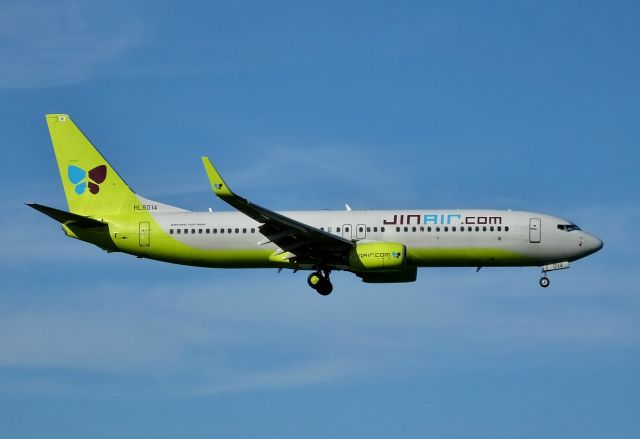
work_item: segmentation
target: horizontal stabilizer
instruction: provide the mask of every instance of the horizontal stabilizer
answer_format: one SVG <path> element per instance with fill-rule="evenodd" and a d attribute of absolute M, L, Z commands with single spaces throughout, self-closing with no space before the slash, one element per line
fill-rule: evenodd
<path fill-rule="evenodd" d="M 80 215 L 57 209 L 34 203 L 26 203 L 27 205 L 44 214 L 65 225 L 71 225 L 83 228 L 95 228 L 107 226 L 107 223 L 94 219 Z"/>

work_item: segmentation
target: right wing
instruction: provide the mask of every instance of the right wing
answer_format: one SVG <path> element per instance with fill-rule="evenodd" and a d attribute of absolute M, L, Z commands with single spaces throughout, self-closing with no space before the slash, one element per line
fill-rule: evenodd
<path fill-rule="evenodd" d="M 354 242 L 298 221 L 255 204 L 235 194 L 224 181 L 211 162 L 207 157 L 201 157 L 214 193 L 221 199 L 249 217 L 262 224 L 259 228 L 260 232 L 268 239 L 259 244 L 273 242 L 281 248 L 275 254 L 289 253 L 285 258 L 290 259 L 298 263 L 309 263 L 319 265 L 342 265 L 347 261 L 350 250 L 354 247 Z"/>

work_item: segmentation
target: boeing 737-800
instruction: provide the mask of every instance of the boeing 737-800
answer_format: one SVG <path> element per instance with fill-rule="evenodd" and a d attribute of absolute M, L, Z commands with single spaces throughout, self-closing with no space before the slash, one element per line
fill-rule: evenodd
<path fill-rule="evenodd" d="M 333 270 L 350 271 L 367 283 L 414 282 L 419 267 L 539 266 L 543 272 L 539 284 L 544 288 L 550 284 L 546 272 L 568 268 L 569 263 L 598 251 L 603 245 L 602 241 L 567 220 L 540 213 L 497 210 L 431 209 L 418 210 L 320 211 L 275 212 L 248 201 L 231 190 L 208 158 L 201 157 L 215 195 L 233 207 L 237 212 L 192 212 L 144 198 L 131 189 L 76 126 L 68 115 L 50 114 L 46 118 L 68 206 L 68 211 L 33 203 L 27 205 L 58 221 L 67 236 L 91 243 L 109 252 L 124 252 L 139 257 L 186 265 L 222 268 L 273 268 L 311 271 L 307 279 L 308 285 L 324 296 L 330 294 L 333 288 L 329 276 Z"/>

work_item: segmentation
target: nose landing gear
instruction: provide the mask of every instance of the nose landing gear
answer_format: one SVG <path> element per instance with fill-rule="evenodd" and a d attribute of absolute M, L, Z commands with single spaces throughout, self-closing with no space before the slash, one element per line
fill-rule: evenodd
<path fill-rule="evenodd" d="M 539 281 L 540 286 L 544 288 L 546 288 L 550 285 L 550 281 L 549 278 L 544 275 L 543 275 Z"/>
<path fill-rule="evenodd" d="M 309 286 L 314 289 L 321 295 L 326 296 L 330 294 L 333 290 L 332 284 L 329 279 L 329 273 L 331 273 L 328 270 L 324 271 L 324 275 L 319 271 L 311 273 L 308 277 L 307 280 Z"/>

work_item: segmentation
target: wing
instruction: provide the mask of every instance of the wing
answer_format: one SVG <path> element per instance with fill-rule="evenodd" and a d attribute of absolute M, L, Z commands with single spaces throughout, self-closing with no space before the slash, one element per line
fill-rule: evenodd
<path fill-rule="evenodd" d="M 201 157 L 213 190 L 216 195 L 236 209 L 258 222 L 263 224 L 259 227 L 260 232 L 267 238 L 259 244 L 275 243 L 280 248 L 275 254 L 290 253 L 284 257 L 300 264 L 333 265 L 344 265 L 348 259 L 349 252 L 355 244 L 348 240 L 295 220 L 257 205 L 235 194 L 224 181 L 211 162 L 207 157 Z"/>

